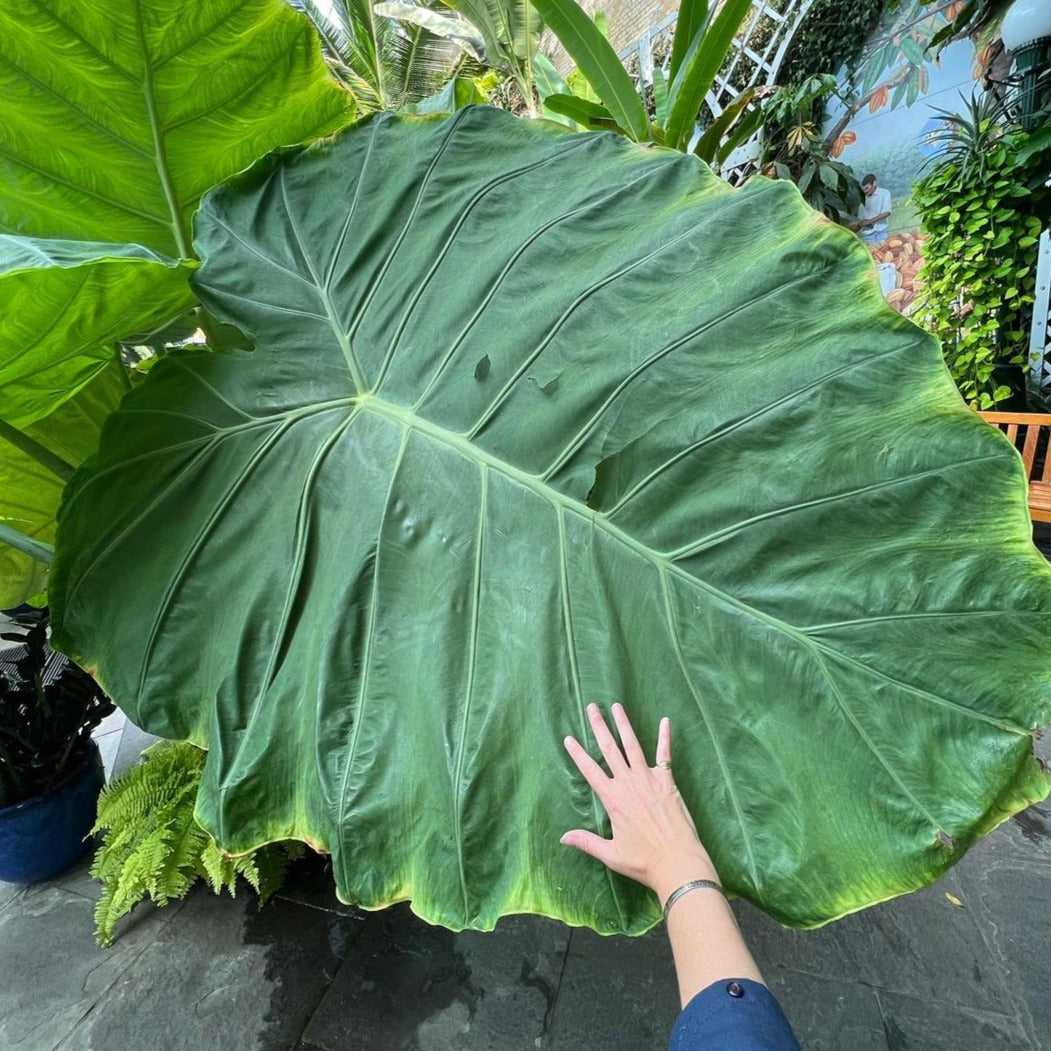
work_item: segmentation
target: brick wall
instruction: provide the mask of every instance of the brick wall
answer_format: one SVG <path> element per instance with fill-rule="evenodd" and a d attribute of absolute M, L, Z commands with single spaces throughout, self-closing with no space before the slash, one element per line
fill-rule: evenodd
<path fill-rule="evenodd" d="M 640 38 L 649 29 L 655 26 L 679 8 L 679 0 L 577 0 L 581 7 L 591 15 L 597 8 L 605 14 L 608 21 L 610 43 L 618 53 Z M 563 75 L 573 68 L 572 62 L 550 34 L 546 33 L 542 42 L 542 51 L 551 57 L 557 68 Z"/>

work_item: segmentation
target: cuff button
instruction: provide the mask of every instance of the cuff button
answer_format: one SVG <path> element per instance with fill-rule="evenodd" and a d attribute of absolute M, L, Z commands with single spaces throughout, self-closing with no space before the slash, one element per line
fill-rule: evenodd
<path fill-rule="evenodd" d="M 729 995 L 736 998 L 742 998 L 745 994 L 745 989 L 739 982 L 734 981 L 727 983 L 726 991 Z"/>

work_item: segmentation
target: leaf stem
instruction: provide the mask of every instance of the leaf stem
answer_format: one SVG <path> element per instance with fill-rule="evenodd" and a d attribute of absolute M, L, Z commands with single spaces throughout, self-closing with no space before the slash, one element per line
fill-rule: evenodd
<path fill-rule="evenodd" d="M 124 362 L 119 343 L 114 349 L 114 355 L 118 372 L 125 390 L 130 391 L 132 386 L 127 367 Z"/>
<path fill-rule="evenodd" d="M 0 437 L 49 470 L 64 481 L 68 481 L 75 472 L 75 467 L 23 432 L 0 419 Z"/>
<path fill-rule="evenodd" d="M 17 550 L 47 565 L 51 564 L 53 557 L 54 550 L 52 546 L 35 540 L 16 530 L 0 522 L 0 542 L 6 543 Z"/>
<path fill-rule="evenodd" d="M 195 319 L 201 332 L 204 334 L 208 346 L 214 350 L 218 348 L 219 344 L 219 340 L 214 328 L 215 319 L 202 305 L 198 305 L 193 311 Z"/>

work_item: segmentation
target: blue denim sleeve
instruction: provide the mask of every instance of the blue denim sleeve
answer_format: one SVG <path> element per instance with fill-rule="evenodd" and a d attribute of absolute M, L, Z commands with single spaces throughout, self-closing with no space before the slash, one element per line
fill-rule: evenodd
<path fill-rule="evenodd" d="M 722 979 L 699 992 L 681 1012 L 673 1028 L 668 1051 L 801 1051 L 778 1001 L 765 985 L 748 979 Z"/>

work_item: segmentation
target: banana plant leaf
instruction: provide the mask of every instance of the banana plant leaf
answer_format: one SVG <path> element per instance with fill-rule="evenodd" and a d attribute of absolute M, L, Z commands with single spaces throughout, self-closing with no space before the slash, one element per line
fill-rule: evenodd
<path fill-rule="evenodd" d="M 25 238 L 0 235 L 0 314 L 5 320 L 0 332 L 0 418 L 19 429 L 49 414 L 105 369 L 114 356 L 110 342 L 132 332 L 156 327 L 197 302 L 187 280 L 194 264 L 172 260 L 136 245 Z"/>
<path fill-rule="evenodd" d="M 51 414 L 24 429 L 25 436 L 70 467 L 76 467 L 96 449 L 103 420 L 115 409 L 127 387 L 122 375 L 123 367 L 116 360 L 111 349 L 109 362 L 72 398 L 67 400 Z M 0 427 L 0 522 L 33 539 L 50 545 L 54 539 L 56 514 L 65 482 L 64 478 L 4 439 L 4 429 Z M 47 583 L 47 566 L 5 544 L 0 544 L 0 609 L 11 608 L 42 592 Z"/>
<path fill-rule="evenodd" d="M 1051 573 L 1029 541 L 1024 473 L 1009 443 L 961 403 L 932 340 L 885 306 L 865 248 L 805 206 L 794 186 L 760 179 L 733 191 L 694 158 L 601 133 L 574 134 L 479 107 L 446 119 L 377 117 L 317 146 L 269 159 L 206 197 L 196 223 L 197 289 L 208 308 L 254 337 L 255 353 L 179 354 L 163 359 L 106 424 L 99 454 L 66 487 L 51 590 L 56 638 L 146 730 L 209 747 L 197 816 L 230 852 L 293 837 L 331 852 L 340 896 L 373 909 L 406 898 L 423 918 L 454 928 L 491 928 L 504 913 L 538 912 L 604 931 L 642 932 L 659 918 L 651 895 L 557 842 L 570 827 L 604 827 L 595 801 L 561 750 L 565 733 L 586 739 L 585 702 L 623 700 L 651 756 L 659 715 L 673 719 L 676 776 L 726 884 L 786 923 L 809 927 L 927 883 L 953 863 L 976 838 L 1049 790 L 1031 736 L 1049 716 Z"/>

